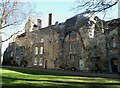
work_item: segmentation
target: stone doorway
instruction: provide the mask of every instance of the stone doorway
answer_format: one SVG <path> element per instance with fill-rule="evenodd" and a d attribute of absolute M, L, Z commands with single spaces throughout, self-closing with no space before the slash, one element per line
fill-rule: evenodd
<path fill-rule="evenodd" d="M 79 70 L 82 71 L 84 70 L 84 61 L 85 60 L 81 59 L 79 61 Z"/>
<path fill-rule="evenodd" d="M 119 72 L 118 71 L 118 59 L 114 58 L 112 58 L 111 61 L 112 72 L 115 73 Z"/>

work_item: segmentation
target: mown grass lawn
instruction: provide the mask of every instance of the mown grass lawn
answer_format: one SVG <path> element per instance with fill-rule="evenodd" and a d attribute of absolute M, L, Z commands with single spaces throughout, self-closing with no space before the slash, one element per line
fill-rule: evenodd
<path fill-rule="evenodd" d="M 69 75 L 57 73 L 42 71 L 35 70 L 31 70 L 27 69 L 27 70 L 19 68 L 3 68 L 2 71 L 2 88 L 120 88 L 120 80 L 112 79 L 102 78 L 88 77 L 84 77 L 72 75 Z"/>

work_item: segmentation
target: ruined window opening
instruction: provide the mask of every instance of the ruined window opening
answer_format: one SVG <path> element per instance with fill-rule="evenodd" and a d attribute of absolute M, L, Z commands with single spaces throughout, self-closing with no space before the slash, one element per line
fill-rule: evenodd
<path fill-rule="evenodd" d="M 69 34 L 69 36 L 70 38 L 68 39 L 76 39 L 77 33 L 73 31 Z"/>
<path fill-rule="evenodd" d="M 38 37 L 36 33 L 35 36 L 36 40 Z"/>
<path fill-rule="evenodd" d="M 115 48 L 117 46 L 116 41 L 114 35 L 112 38 L 113 44 L 112 42 L 112 47 Z"/>
<path fill-rule="evenodd" d="M 38 26 L 35 24 L 32 26 L 36 28 Z"/>
<path fill-rule="evenodd" d="M 72 50 L 72 45 L 70 43 L 70 50 Z"/>
<path fill-rule="evenodd" d="M 34 43 L 34 41 L 30 41 L 30 45 L 33 45 Z"/>
<path fill-rule="evenodd" d="M 75 44 L 74 43 L 70 43 L 70 50 L 74 50 L 75 48 Z"/>
<path fill-rule="evenodd" d="M 69 41 L 69 35 L 67 35 L 65 39 L 65 41 Z M 62 39 L 61 38 L 61 40 L 62 40 Z"/>
<path fill-rule="evenodd" d="M 96 44 L 95 46 L 94 44 L 94 48 L 97 48 Z"/>
<path fill-rule="evenodd" d="M 60 40 L 61 41 L 62 41 L 61 37 Z"/>
<path fill-rule="evenodd" d="M 42 37 L 40 41 L 42 44 L 44 41 L 44 39 Z"/>
<path fill-rule="evenodd" d="M 88 21 L 89 26 L 91 26 L 95 23 L 93 21 Z"/>
<path fill-rule="evenodd" d="M 35 55 L 38 55 L 38 47 L 35 47 Z"/>
<path fill-rule="evenodd" d="M 11 57 L 13 57 L 13 52 L 11 52 Z"/>
<path fill-rule="evenodd" d="M 113 39 L 113 47 L 116 47 L 117 46 L 116 43 L 115 39 Z"/>
<path fill-rule="evenodd" d="M 23 50 L 22 52 L 21 50 L 21 56 L 25 55 L 24 54 Z"/>
<path fill-rule="evenodd" d="M 42 66 L 43 64 L 43 59 L 44 58 L 40 57 L 39 62 L 39 66 Z"/>
<path fill-rule="evenodd" d="M 89 34 L 88 32 L 89 38 L 94 38 L 94 28 L 90 29 L 89 30 Z"/>
<path fill-rule="evenodd" d="M 110 38 L 114 39 L 116 37 L 113 36 Z"/>
<path fill-rule="evenodd" d="M 112 58 L 113 64 L 114 65 L 118 65 L 118 60 L 116 58 Z"/>
<path fill-rule="evenodd" d="M 74 55 L 71 55 L 71 61 L 74 61 L 75 57 Z"/>
<path fill-rule="evenodd" d="M 102 27 L 102 33 L 105 33 L 104 29 Z"/>
<path fill-rule="evenodd" d="M 35 56 L 34 61 L 34 65 L 37 65 L 37 58 Z"/>
<path fill-rule="evenodd" d="M 118 59 L 116 57 L 112 57 L 114 58 L 111 58 L 111 60 L 112 72 L 117 73 L 119 68 L 119 66 Z"/>
<path fill-rule="evenodd" d="M 40 49 L 40 54 L 43 54 L 43 46 L 41 46 Z"/>
<path fill-rule="evenodd" d="M 48 42 L 51 43 L 51 41 Z"/>
<path fill-rule="evenodd" d="M 99 61 L 100 59 L 100 57 L 96 57 L 96 61 Z"/>
<path fill-rule="evenodd" d="M 100 19 L 96 16 L 95 18 L 94 16 L 94 20 L 97 21 Z"/>

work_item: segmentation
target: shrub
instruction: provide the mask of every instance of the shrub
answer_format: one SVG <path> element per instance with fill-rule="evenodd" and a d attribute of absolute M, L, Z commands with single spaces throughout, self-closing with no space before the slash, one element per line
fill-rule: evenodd
<path fill-rule="evenodd" d="M 99 70 L 95 67 L 94 66 L 91 70 L 91 72 L 93 72 L 97 73 L 98 71 Z"/>

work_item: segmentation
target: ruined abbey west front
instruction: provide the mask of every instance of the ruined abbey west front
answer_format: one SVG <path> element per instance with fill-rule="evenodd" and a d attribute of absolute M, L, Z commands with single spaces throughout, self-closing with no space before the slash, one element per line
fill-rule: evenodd
<path fill-rule="evenodd" d="M 48 26 L 44 28 L 41 28 L 41 20 L 39 19 L 38 18 L 36 24 L 30 17 L 27 22 L 25 26 L 25 32 L 22 34 L 17 36 L 14 42 L 10 43 L 4 54 L 4 58 L 3 62 L 10 63 L 6 61 L 12 57 L 15 62 L 18 66 L 22 66 L 21 62 L 24 60 L 27 62 L 26 66 L 31 67 L 36 67 L 54 69 L 76 70 L 82 70 L 80 71 L 90 72 L 96 70 L 108 72 L 120 72 L 120 19 L 116 19 L 108 21 L 106 21 L 102 20 L 97 17 L 98 16 L 85 14 L 86 15 L 78 15 L 71 17 L 73 18 L 67 19 L 64 23 L 60 23 L 56 22 L 53 26 L 50 21 Z"/>

